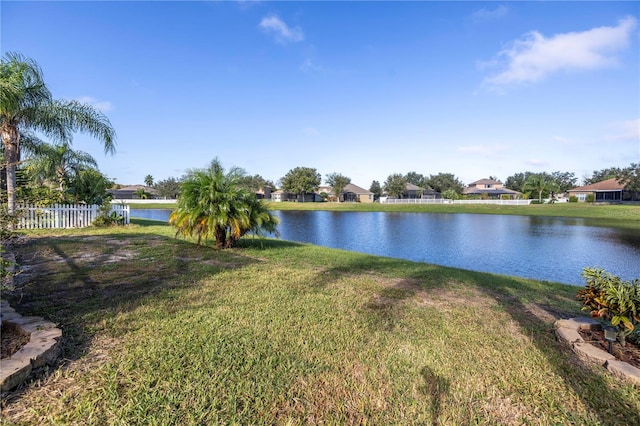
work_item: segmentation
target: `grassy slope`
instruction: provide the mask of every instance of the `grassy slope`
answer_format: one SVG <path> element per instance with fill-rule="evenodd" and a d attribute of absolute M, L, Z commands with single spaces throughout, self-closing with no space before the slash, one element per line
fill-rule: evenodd
<path fill-rule="evenodd" d="M 269 208 L 276 210 L 320 210 L 343 211 L 382 211 L 450 213 L 497 214 L 581 218 L 596 219 L 602 224 L 619 225 L 623 223 L 627 226 L 640 227 L 640 205 L 605 205 L 581 203 L 563 203 L 521 206 L 481 205 L 400 205 L 373 203 L 314 203 L 268 202 Z M 172 208 L 172 205 L 160 204 L 131 204 L 131 208 Z"/>
<path fill-rule="evenodd" d="M 127 228 L 32 234 L 39 238 L 19 250 L 19 260 L 60 259 L 47 265 L 47 276 L 29 276 L 24 292 L 13 295 L 12 301 L 23 313 L 47 316 L 63 326 L 65 369 L 58 369 L 39 383 L 3 402 L 3 417 L 30 423 L 139 424 L 314 424 L 319 423 L 426 424 L 640 424 L 640 401 L 637 390 L 610 377 L 599 368 L 585 368 L 575 363 L 574 355 L 559 346 L 553 335 L 550 317 L 540 309 L 559 315 L 577 315 L 576 287 L 453 269 L 272 240 L 245 240 L 244 248 L 221 252 L 176 239 L 168 226 L 133 226 Z"/>

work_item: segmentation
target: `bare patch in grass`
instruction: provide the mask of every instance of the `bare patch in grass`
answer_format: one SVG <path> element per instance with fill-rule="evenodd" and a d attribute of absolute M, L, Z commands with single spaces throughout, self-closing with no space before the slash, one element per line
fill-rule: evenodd
<path fill-rule="evenodd" d="M 369 367 L 356 360 L 342 365 L 340 371 L 325 372 L 314 376 L 299 377 L 294 383 L 292 389 L 288 393 L 291 397 L 277 407 L 274 414 L 279 419 L 297 419 L 306 424 L 366 424 L 368 418 L 383 414 L 389 407 L 387 401 L 390 397 L 392 392 L 383 370 L 373 371 Z"/>
<path fill-rule="evenodd" d="M 481 402 L 480 410 L 486 417 L 494 420 L 496 424 L 505 425 L 516 425 L 527 424 L 535 419 L 529 418 L 530 409 L 509 397 L 504 397 L 497 395 L 493 397 L 485 400 Z"/>

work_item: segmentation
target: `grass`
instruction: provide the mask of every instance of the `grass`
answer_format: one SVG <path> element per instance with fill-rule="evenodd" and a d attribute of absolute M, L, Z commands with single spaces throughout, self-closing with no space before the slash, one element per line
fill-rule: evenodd
<path fill-rule="evenodd" d="M 407 212 L 448 213 L 497 214 L 535 216 L 566 217 L 609 220 L 614 221 L 625 221 L 640 224 L 640 205 L 624 204 L 557 203 L 551 204 L 536 204 L 520 206 L 500 205 L 448 204 L 392 204 L 370 203 L 312 203 L 270 202 L 269 207 L 275 210 L 323 210 L 346 211 L 384 211 Z"/>
<path fill-rule="evenodd" d="M 118 228 L 32 233 L 32 240 L 16 248 L 19 263 L 31 266 L 20 277 L 20 290 L 6 295 L 22 314 L 46 316 L 64 329 L 62 364 L 2 400 L 2 420 L 8 424 L 409 424 L 640 424 L 640 400 L 637 389 L 606 374 L 601 368 L 580 365 L 573 354 L 555 342 L 552 318 L 579 314 L 573 286 L 453 269 L 275 240 L 242 240 L 242 248 L 220 251 L 173 238 L 172 228 L 149 221 L 135 221 L 136 225 Z"/>
<path fill-rule="evenodd" d="M 409 204 L 405 205 L 372 203 L 319 203 L 269 202 L 268 207 L 274 210 L 319 210 L 342 211 L 379 211 L 402 212 L 449 213 L 494 214 L 534 216 L 562 217 L 579 218 L 594 220 L 601 226 L 626 226 L 636 228 L 640 227 L 640 205 L 624 204 L 625 205 L 612 204 L 572 203 L 563 203 L 532 205 L 525 206 L 453 204 L 448 205 L 428 204 Z M 173 205 L 161 204 L 130 204 L 131 208 L 141 209 L 148 208 L 157 208 L 172 209 Z"/>

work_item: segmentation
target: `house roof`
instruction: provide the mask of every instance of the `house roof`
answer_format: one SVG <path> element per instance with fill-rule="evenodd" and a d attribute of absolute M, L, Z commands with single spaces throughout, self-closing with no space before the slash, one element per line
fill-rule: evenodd
<path fill-rule="evenodd" d="M 423 190 L 424 188 L 418 186 L 411 183 L 407 183 L 406 186 L 406 190 L 415 190 L 413 191 Z"/>
<path fill-rule="evenodd" d="M 158 192 L 155 188 L 146 186 L 144 185 L 130 185 L 128 186 L 122 187 L 118 189 L 111 189 L 110 191 L 115 192 L 113 193 L 122 192 L 134 192 L 141 189 L 148 193 L 155 194 Z"/>
<path fill-rule="evenodd" d="M 580 187 L 577 187 L 569 190 L 566 192 L 585 192 L 592 191 L 590 192 L 609 191 L 622 191 L 625 185 L 621 183 L 615 178 L 612 178 L 592 184 Z"/>
<path fill-rule="evenodd" d="M 370 191 L 365 189 L 351 183 L 345 186 L 344 191 L 345 192 L 351 192 L 357 194 L 374 194 Z"/>
<path fill-rule="evenodd" d="M 469 186 L 474 185 L 479 185 L 498 184 L 502 184 L 502 182 L 491 179 L 484 178 L 477 181 L 470 183 Z"/>

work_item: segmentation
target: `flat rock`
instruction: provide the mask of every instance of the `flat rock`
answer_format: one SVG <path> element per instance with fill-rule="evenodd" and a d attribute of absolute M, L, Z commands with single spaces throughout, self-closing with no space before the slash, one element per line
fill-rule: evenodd
<path fill-rule="evenodd" d="M 565 328 L 569 328 L 579 330 L 598 330 L 602 328 L 601 323 L 596 320 L 592 318 L 586 317 L 576 317 L 578 318 L 565 319 L 556 321 L 555 325 L 557 328 L 561 327 Z"/>
<path fill-rule="evenodd" d="M 636 385 L 640 385 L 640 369 L 633 366 L 625 362 L 614 359 L 615 360 L 608 360 L 606 364 L 606 369 L 613 374 L 621 378 L 626 379 L 636 384 Z"/>
<path fill-rule="evenodd" d="M 32 370 L 31 362 L 29 358 L 18 357 L 16 358 L 9 358 L 0 360 L 0 391 L 5 392 L 10 390 L 17 386 L 21 383 L 28 377 Z"/>
<path fill-rule="evenodd" d="M 606 362 L 617 360 L 613 355 L 590 344 L 582 342 L 578 342 L 573 345 L 573 351 L 582 359 L 589 362 L 593 362 L 604 366 Z"/>
<path fill-rule="evenodd" d="M 575 343 L 584 343 L 584 341 L 577 330 L 576 328 L 571 328 L 560 327 L 556 329 L 556 336 L 560 339 L 566 342 L 571 345 Z"/>

